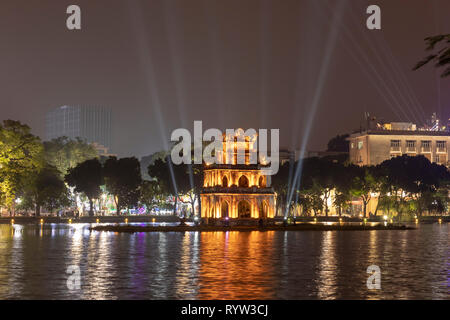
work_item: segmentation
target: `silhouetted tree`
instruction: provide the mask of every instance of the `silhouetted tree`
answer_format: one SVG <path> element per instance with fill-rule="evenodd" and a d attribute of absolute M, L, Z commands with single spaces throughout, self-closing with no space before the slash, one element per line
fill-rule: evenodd
<path fill-rule="evenodd" d="M 43 142 L 44 148 L 44 154 L 46 162 L 56 167 L 60 172 L 63 177 L 67 173 L 69 169 L 86 160 L 92 159 L 98 156 L 97 150 L 90 144 L 80 138 L 72 139 L 65 137 L 61 137 Z"/>
<path fill-rule="evenodd" d="M 342 152 L 349 152 L 349 141 L 345 140 L 349 137 L 349 134 L 344 134 L 342 135 L 338 135 L 330 140 L 327 145 L 327 151 Z"/>
<path fill-rule="evenodd" d="M 355 176 L 352 182 L 351 193 L 354 196 L 360 198 L 363 204 L 363 216 L 367 218 L 367 206 L 370 201 L 372 197 L 372 193 L 376 192 L 378 187 L 376 179 L 374 167 L 358 167 L 355 171 Z"/>
<path fill-rule="evenodd" d="M 94 215 L 93 208 L 93 199 L 97 199 L 100 195 L 101 191 L 100 187 L 103 183 L 102 166 L 98 159 L 90 159 L 92 160 L 87 160 L 70 169 L 68 173 L 65 177 L 65 181 L 69 184 L 67 185 L 74 187 L 75 192 L 83 193 L 88 198 L 90 206 L 89 213 L 90 217 Z"/>
<path fill-rule="evenodd" d="M 25 208 L 33 208 L 35 212 L 36 217 L 40 216 L 41 211 L 41 207 L 45 207 L 50 210 L 50 212 L 57 208 L 61 208 L 70 205 L 68 190 L 64 182 L 60 177 L 60 174 L 57 168 L 49 165 L 47 165 L 37 172 L 30 174 L 27 178 L 27 182 L 24 186 L 21 206 Z"/>
<path fill-rule="evenodd" d="M 133 157 L 117 159 L 116 157 L 109 157 L 106 161 L 103 168 L 105 185 L 108 192 L 113 195 L 116 206 L 117 214 L 120 214 L 122 208 L 128 208 L 137 205 L 139 200 L 141 182 L 142 182 L 140 170 L 140 164 L 137 158 Z"/>
<path fill-rule="evenodd" d="M 435 63 L 435 67 L 446 67 L 442 73 L 440 77 L 446 77 L 450 75 L 450 34 L 445 34 L 441 35 L 433 36 L 425 38 L 426 46 L 427 44 L 426 50 L 431 51 L 436 50 L 415 65 L 414 69 L 412 70 L 416 70 L 427 64 L 432 61 L 436 62 Z M 441 44 L 443 45 L 440 49 L 436 47 Z"/>

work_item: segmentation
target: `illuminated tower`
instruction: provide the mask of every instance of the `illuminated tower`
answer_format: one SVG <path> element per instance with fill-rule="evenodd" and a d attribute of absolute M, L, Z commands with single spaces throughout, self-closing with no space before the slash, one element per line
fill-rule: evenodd
<path fill-rule="evenodd" d="M 275 214 L 275 194 L 273 190 L 270 186 L 270 176 L 265 176 L 262 170 L 265 165 L 256 161 L 253 165 L 251 159 L 254 146 L 255 148 L 256 136 L 243 136 L 244 133 L 242 129 L 237 129 L 234 135 L 224 135 L 223 150 L 218 156 L 223 158 L 223 164 L 206 164 L 204 170 L 204 179 L 203 188 L 201 194 L 201 216 L 204 221 L 219 220 L 244 220 L 273 218 Z"/>

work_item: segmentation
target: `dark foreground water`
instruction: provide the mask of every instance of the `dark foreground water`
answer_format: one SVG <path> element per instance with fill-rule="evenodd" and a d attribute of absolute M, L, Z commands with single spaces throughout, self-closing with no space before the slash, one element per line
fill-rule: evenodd
<path fill-rule="evenodd" d="M 59 225 L 37 226 L 0 225 L 0 299 L 362 299 L 381 299 L 385 298 L 404 299 L 424 298 L 429 299 L 448 299 L 450 291 L 450 224 L 420 225 L 418 230 L 400 231 L 329 231 L 275 232 L 147 233 L 125 234 L 98 232 L 90 232 L 87 224 Z M 369 265 L 378 265 L 381 270 L 381 290 L 368 290 L 366 282 L 369 275 L 366 271 Z M 67 271 L 70 266 L 79 266 L 81 285 L 79 290 L 68 290 L 67 282 L 69 275 Z"/>

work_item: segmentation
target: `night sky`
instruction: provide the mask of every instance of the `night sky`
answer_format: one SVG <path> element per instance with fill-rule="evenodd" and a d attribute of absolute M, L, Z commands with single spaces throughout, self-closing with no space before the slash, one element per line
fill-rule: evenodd
<path fill-rule="evenodd" d="M 0 119 L 17 119 L 32 126 L 34 134 L 44 136 L 44 115 L 47 110 L 63 105 L 105 105 L 113 108 L 113 151 L 122 156 L 132 155 L 143 156 L 160 150 L 174 128 L 183 127 L 191 128 L 194 120 L 203 120 L 204 128 L 280 128 L 281 146 L 298 149 L 304 141 L 308 150 L 324 150 L 330 137 L 358 129 L 366 111 L 385 120 L 423 122 L 435 111 L 443 119 L 450 118 L 450 78 L 440 80 L 438 71 L 430 65 L 414 72 L 410 69 L 426 55 L 423 39 L 431 35 L 450 32 L 450 0 L 426 0 L 350 1 L 322 0 L 180 0 L 122 1 L 104 0 L 57 0 L 53 1 L 1 0 L 0 5 Z M 69 32 L 66 27 L 66 7 L 71 4 L 80 5 L 82 12 L 82 30 Z M 373 31 L 366 29 L 366 8 L 370 3 L 381 6 L 382 29 Z"/>

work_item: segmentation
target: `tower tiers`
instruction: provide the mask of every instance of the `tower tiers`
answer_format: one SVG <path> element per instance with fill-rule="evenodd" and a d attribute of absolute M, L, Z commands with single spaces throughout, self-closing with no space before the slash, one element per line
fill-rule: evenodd
<path fill-rule="evenodd" d="M 273 190 L 270 186 L 270 176 L 263 175 L 261 168 L 257 165 L 211 165 L 204 168 L 204 181 L 201 196 L 201 217 L 204 218 L 228 219 L 226 218 L 239 219 L 245 219 L 252 218 L 256 219 L 265 218 L 273 218 L 275 214 L 275 194 Z"/>

